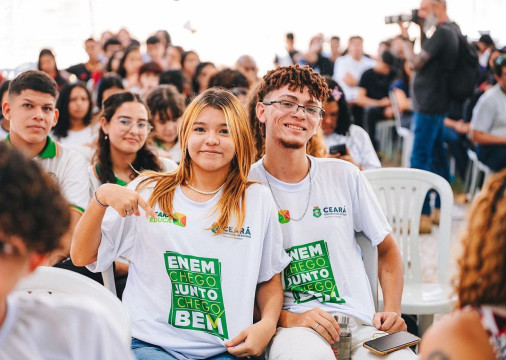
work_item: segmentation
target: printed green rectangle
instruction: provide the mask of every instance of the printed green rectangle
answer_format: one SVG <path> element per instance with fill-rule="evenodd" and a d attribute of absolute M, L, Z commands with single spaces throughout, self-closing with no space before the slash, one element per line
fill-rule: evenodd
<path fill-rule="evenodd" d="M 292 247 L 286 250 L 293 261 L 284 269 L 284 283 L 285 289 L 291 291 L 294 297 L 296 303 L 303 303 L 311 301 L 315 299 L 323 303 L 345 303 L 346 301 L 340 297 L 330 262 L 327 243 L 323 240 Z"/>
<path fill-rule="evenodd" d="M 172 287 L 171 307 L 168 322 L 175 327 L 191 330 L 206 332 L 224 339 L 228 339 L 228 332 L 221 285 L 221 265 L 218 259 L 198 257 L 190 255 L 185 255 L 169 251 L 164 254 L 166 268 Z"/>

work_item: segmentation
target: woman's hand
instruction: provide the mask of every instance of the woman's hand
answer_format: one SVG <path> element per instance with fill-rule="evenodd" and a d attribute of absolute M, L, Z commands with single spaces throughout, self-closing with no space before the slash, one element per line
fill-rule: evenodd
<path fill-rule="evenodd" d="M 114 184 L 102 184 L 96 191 L 97 200 L 102 204 L 114 208 L 121 217 L 131 216 L 132 215 L 139 216 L 141 215 L 139 207 L 143 209 L 146 213 L 146 216 L 157 217 L 156 213 L 153 210 L 137 192 L 122 186 Z"/>
<path fill-rule="evenodd" d="M 270 322 L 266 320 L 262 320 L 249 326 L 243 330 L 233 339 L 225 343 L 228 352 L 233 355 L 239 357 L 254 356 L 258 356 L 262 355 L 274 334 L 276 329 L 276 325 L 274 322 Z"/>

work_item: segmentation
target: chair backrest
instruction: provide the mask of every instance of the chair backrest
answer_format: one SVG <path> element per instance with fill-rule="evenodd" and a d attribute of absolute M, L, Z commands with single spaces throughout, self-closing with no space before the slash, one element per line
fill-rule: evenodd
<path fill-rule="evenodd" d="M 107 289 L 97 282 L 75 272 L 69 270 L 51 267 L 41 266 L 35 270 L 33 274 L 21 280 L 16 287 L 16 291 L 20 291 L 39 294 L 46 293 L 50 296 L 73 296 L 81 298 L 92 298 L 105 309 L 112 326 L 118 335 L 126 344 L 130 344 L 131 340 L 131 324 L 129 315 L 123 303 Z"/>
<path fill-rule="evenodd" d="M 367 238 L 363 232 L 358 232 L 355 234 L 356 240 L 362 251 L 362 256 L 366 272 L 371 288 L 374 303 L 376 311 L 378 311 L 378 253 L 377 246 L 372 246 L 371 240 Z"/>
<path fill-rule="evenodd" d="M 394 114 L 394 116 L 395 126 L 398 133 L 402 127 L 401 124 L 401 114 L 397 100 L 393 91 L 389 91 L 389 97 L 390 101 Z"/>
<path fill-rule="evenodd" d="M 447 181 L 439 175 L 424 170 L 405 168 L 383 168 L 364 171 L 365 175 L 371 184 L 393 230 L 393 234 L 400 248 L 404 267 L 405 283 L 415 283 L 422 282 L 422 276 L 420 260 L 419 226 L 422 207 L 427 193 L 432 188 L 439 193 L 441 201 L 438 247 L 438 278 L 441 283 L 447 283 L 450 250 L 453 197 L 452 189 Z"/>

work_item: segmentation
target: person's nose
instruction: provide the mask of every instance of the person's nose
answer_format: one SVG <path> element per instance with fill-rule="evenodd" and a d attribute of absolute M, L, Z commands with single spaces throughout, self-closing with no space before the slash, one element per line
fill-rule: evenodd
<path fill-rule="evenodd" d="M 206 144 L 209 145 L 217 145 L 219 144 L 219 140 L 216 133 L 214 131 L 210 131 L 207 136 L 206 139 Z"/>

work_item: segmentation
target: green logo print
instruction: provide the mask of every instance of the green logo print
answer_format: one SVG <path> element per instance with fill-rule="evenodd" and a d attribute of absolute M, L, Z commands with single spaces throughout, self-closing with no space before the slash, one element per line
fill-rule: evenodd
<path fill-rule="evenodd" d="M 292 291 L 296 303 L 304 303 L 315 299 L 323 303 L 344 303 L 346 302 L 339 294 L 330 263 L 327 244 L 323 239 L 312 243 L 292 247 L 285 251 L 291 256 L 292 262 L 284 269 L 284 285 L 286 290 Z"/>
<path fill-rule="evenodd" d="M 175 327 L 179 328 L 205 332 L 223 339 L 228 338 L 227 323 L 221 287 L 221 264 L 217 259 L 196 257 L 169 251 L 164 254 L 166 269 L 172 285 L 172 302 L 168 322 Z"/>
<path fill-rule="evenodd" d="M 321 217 L 322 213 L 321 214 L 321 210 L 317 205 L 315 208 L 314 206 L 313 212 L 313 216 L 317 218 Z"/>

